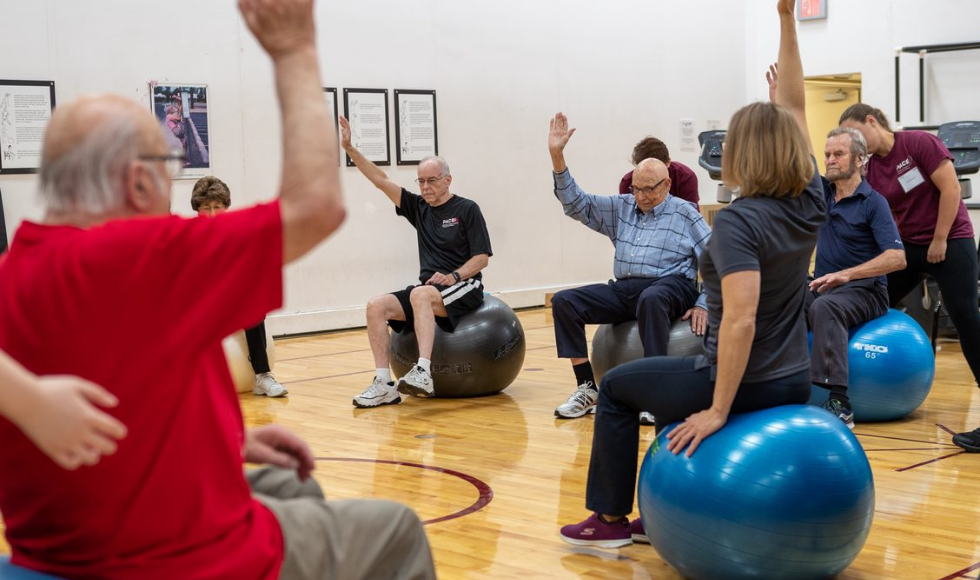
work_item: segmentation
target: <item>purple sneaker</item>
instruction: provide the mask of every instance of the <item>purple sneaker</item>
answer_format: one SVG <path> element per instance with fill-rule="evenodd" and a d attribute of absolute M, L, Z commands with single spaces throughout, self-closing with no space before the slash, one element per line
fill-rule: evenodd
<path fill-rule="evenodd" d="M 581 523 L 561 527 L 560 535 L 561 539 L 570 544 L 582 546 L 593 546 L 603 548 L 618 548 L 632 544 L 630 521 L 625 516 L 616 522 L 608 524 L 599 519 L 598 514 L 594 513 Z"/>
<path fill-rule="evenodd" d="M 641 519 L 638 517 L 629 523 L 629 529 L 634 543 L 650 544 L 649 538 L 647 536 Z"/>

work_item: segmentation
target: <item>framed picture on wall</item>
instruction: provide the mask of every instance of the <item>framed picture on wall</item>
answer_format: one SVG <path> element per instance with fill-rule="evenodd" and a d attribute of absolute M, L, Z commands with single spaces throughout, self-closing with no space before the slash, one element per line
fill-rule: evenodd
<path fill-rule="evenodd" d="M 344 89 L 344 110 L 351 127 L 351 143 L 358 151 L 375 164 L 381 166 L 390 166 L 390 145 L 388 135 L 389 120 L 388 113 L 388 89 Z M 347 155 L 347 167 L 355 166 Z"/>
<path fill-rule="evenodd" d="M 337 101 L 337 88 L 323 87 L 324 97 L 333 120 L 335 128 L 336 137 L 339 142 L 338 116 L 339 116 Z M 339 148 L 338 150 L 338 166 L 340 163 Z"/>
<path fill-rule="evenodd" d="M 416 165 L 425 157 L 438 154 L 436 99 L 436 91 L 394 89 L 395 115 L 396 153 L 397 165 Z"/>
<path fill-rule="evenodd" d="M 0 191 L 0 254 L 4 253 L 8 246 L 4 213 L 3 204 L 2 191 Z"/>
<path fill-rule="evenodd" d="M 41 167 L 43 136 L 55 105 L 55 85 L 53 81 L 0 80 L 0 174 L 35 173 Z"/>
<path fill-rule="evenodd" d="M 184 155 L 184 169 L 181 179 L 196 179 L 210 174 L 210 156 L 211 150 L 207 90 L 207 85 L 177 84 L 160 84 L 150 82 L 152 112 L 160 123 L 169 148 L 173 152 Z"/>

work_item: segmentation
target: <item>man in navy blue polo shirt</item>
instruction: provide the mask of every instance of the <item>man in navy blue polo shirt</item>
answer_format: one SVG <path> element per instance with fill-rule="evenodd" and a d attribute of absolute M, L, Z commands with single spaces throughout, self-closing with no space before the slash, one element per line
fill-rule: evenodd
<path fill-rule="evenodd" d="M 866 143 L 861 132 L 847 128 L 836 128 L 829 133 L 825 150 L 826 170 L 824 185 L 828 219 L 821 228 L 818 237 L 815 272 L 806 295 L 809 323 L 813 333 L 811 360 L 811 379 L 815 386 L 830 390 L 824 408 L 836 414 L 849 428 L 853 428 L 853 413 L 846 393 L 848 377 L 848 329 L 887 313 L 888 301 L 886 274 L 903 269 L 906 265 L 903 245 L 886 200 L 863 179 L 862 171 L 867 155 Z"/>

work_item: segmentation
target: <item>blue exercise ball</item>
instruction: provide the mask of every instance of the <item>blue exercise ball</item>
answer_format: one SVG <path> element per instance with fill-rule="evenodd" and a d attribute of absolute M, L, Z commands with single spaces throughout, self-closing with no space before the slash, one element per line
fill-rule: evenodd
<path fill-rule="evenodd" d="M 807 405 L 790 405 L 730 416 L 726 426 L 703 441 L 692 457 L 668 452 L 666 435 L 678 424 L 667 426 L 645 455 L 638 482 L 639 508 L 647 536 L 662 558 L 690 580 L 746 579 L 813 580 L 833 578 L 855 559 L 867 539 L 874 513 L 874 485 L 869 462 L 858 440 L 840 420 L 823 410 Z"/>
<path fill-rule="evenodd" d="M 918 408 L 930 393 L 935 373 L 935 355 L 929 338 L 912 317 L 892 308 L 883 316 L 853 328 L 849 332 L 848 362 L 849 370 L 847 394 L 857 422 L 871 422 L 895 420 L 907 416 Z M 829 393 L 827 389 L 813 387 L 809 404 L 820 405 L 827 400 Z"/>

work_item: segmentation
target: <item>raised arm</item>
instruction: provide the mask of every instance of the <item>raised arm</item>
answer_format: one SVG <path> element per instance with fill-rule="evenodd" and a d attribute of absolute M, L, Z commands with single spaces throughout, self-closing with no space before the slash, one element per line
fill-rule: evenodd
<path fill-rule="evenodd" d="M 401 187 L 389 179 L 386 173 L 362 154 L 351 143 L 351 130 L 348 120 L 342 115 L 339 119 L 341 131 L 341 142 L 344 149 L 361 173 L 379 189 L 394 203 L 396 207 L 400 207 L 401 195 Z"/>
<path fill-rule="evenodd" d="M 561 173 L 567 169 L 563 153 L 563 151 L 569 140 L 574 133 L 575 129 L 569 129 L 567 117 L 559 111 L 550 122 L 548 145 L 553 164 L 553 171 L 556 173 Z"/>
<path fill-rule="evenodd" d="M 809 153 L 814 154 L 806 120 L 805 101 L 805 92 L 802 63 L 800 57 L 794 12 L 795 8 L 795 0 L 778 0 L 778 9 L 781 30 L 778 63 L 776 67 L 778 71 L 779 79 L 775 89 L 775 103 L 785 108 L 793 115 L 806 141 Z"/>
<path fill-rule="evenodd" d="M 339 228 L 345 217 L 345 212 L 336 161 L 337 154 L 332 117 L 323 98 L 316 51 L 313 15 L 313 0 L 239 0 L 239 7 L 248 26 L 272 60 L 282 119 L 283 159 L 279 195 L 283 229 L 284 262 L 288 263 L 299 258 Z"/>

